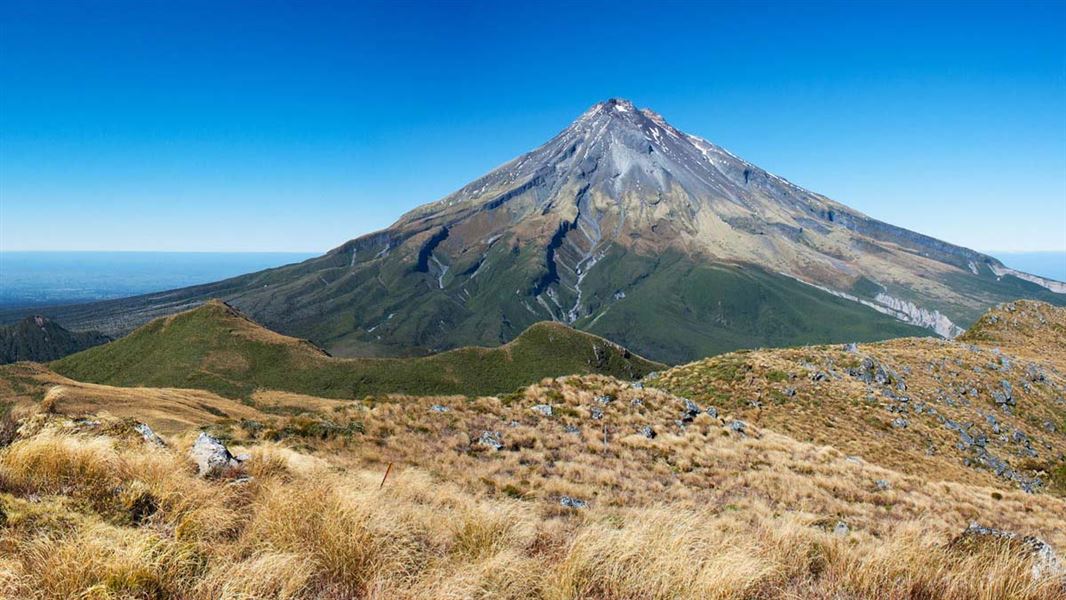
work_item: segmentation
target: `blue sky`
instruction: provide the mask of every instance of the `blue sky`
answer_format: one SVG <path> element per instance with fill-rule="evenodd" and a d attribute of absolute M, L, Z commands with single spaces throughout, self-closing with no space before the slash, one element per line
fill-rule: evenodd
<path fill-rule="evenodd" d="M 779 175 L 889 222 L 981 250 L 1066 250 L 1066 3 L 627 3 L 192 2 L 52 2 L 0 0 L 0 249 L 270 251 L 320 251 L 393 222 L 402 212 L 445 195 L 479 175 L 550 138 L 594 102 L 617 95 L 654 109 L 683 130 L 698 134 Z"/>

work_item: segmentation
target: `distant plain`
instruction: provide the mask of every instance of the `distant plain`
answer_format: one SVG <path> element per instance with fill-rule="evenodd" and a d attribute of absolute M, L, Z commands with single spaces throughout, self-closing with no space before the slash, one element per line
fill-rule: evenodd
<path fill-rule="evenodd" d="M 273 252 L 241 253 L 211 252 L 94 252 L 29 251 L 25 252 L 0 252 L 0 307 L 39 306 L 86 302 L 124 297 L 210 282 L 254 271 L 298 262 L 317 255 L 313 253 Z"/>

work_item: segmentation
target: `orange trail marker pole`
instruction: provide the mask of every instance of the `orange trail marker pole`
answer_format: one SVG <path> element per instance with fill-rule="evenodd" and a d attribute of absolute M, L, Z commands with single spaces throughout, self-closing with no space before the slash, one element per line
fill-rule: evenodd
<path fill-rule="evenodd" d="M 387 467 L 386 471 L 382 480 L 380 484 L 379 483 L 379 488 L 380 490 L 383 486 L 387 478 L 391 471 L 393 465 L 394 464 L 390 462 Z"/>

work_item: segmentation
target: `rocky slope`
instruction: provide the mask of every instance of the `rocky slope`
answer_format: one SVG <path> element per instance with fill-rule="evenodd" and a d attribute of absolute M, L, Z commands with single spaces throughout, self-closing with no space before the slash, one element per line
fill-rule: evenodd
<path fill-rule="evenodd" d="M 53 310 L 67 321 L 121 334 L 152 317 L 187 308 L 209 297 L 222 297 L 274 330 L 311 339 L 337 355 L 390 355 L 418 353 L 471 344 L 494 345 L 511 339 L 535 321 L 556 320 L 601 335 L 658 360 L 679 362 L 737 348 L 851 340 L 869 341 L 925 332 L 951 338 L 993 304 L 1022 297 L 1066 304 L 1062 283 L 1012 271 L 986 255 L 883 223 L 772 174 L 699 137 L 679 131 L 654 112 L 614 99 L 595 105 L 543 146 L 511 161 L 443 199 L 409 212 L 388 229 L 351 240 L 320 258 L 208 285 L 124 300 Z"/>
<path fill-rule="evenodd" d="M 1066 309 L 1035 302 L 1013 302 L 994 308 L 957 341 L 909 338 L 878 343 L 737 352 L 676 367 L 645 383 L 803 440 L 833 446 L 864 461 L 870 461 L 909 473 L 936 472 L 958 480 L 1066 495 L 1066 313 Z"/>
<path fill-rule="evenodd" d="M 0 364 L 22 361 L 48 361 L 107 342 L 110 338 L 97 332 L 73 332 L 66 329 L 51 319 L 37 315 L 27 317 L 12 325 L 0 325 Z"/>

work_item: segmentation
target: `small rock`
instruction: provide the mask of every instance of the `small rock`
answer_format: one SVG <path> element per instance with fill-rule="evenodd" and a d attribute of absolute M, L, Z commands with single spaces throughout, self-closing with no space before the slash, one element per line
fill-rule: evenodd
<path fill-rule="evenodd" d="M 858 344 L 854 342 L 851 343 L 848 343 L 843 346 L 844 351 L 851 353 L 858 353 Z"/>
<path fill-rule="evenodd" d="M 833 529 L 833 534 L 840 537 L 844 537 L 848 535 L 850 531 L 850 527 L 843 521 L 837 521 Z"/>
<path fill-rule="evenodd" d="M 166 443 L 145 423 L 136 423 L 133 427 L 143 438 L 147 442 L 156 446 L 165 447 Z"/>
<path fill-rule="evenodd" d="M 1044 421 L 1043 426 L 1044 430 L 1049 433 L 1056 433 L 1057 429 L 1053 422 L 1049 421 Z"/>
<path fill-rule="evenodd" d="M 1030 381 L 1035 383 L 1038 382 L 1042 382 L 1046 381 L 1046 376 L 1037 365 L 1033 364 L 1029 364 L 1027 368 L 1027 376 Z"/>
<path fill-rule="evenodd" d="M 709 406 L 706 410 L 706 412 L 709 416 L 713 418 L 717 418 L 719 414 L 717 409 L 713 406 Z"/>
<path fill-rule="evenodd" d="M 242 462 L 233 456 L 221 441 L 205 432 L 201 432 L 189 452 L 190 456 L 198 466 L 199 475 L 203 477 L 214 477 L 222 474 L 225 470 L 238 467 Z"/>
<path fill-rule="evenodd" d="M 498 451 L 503 448 L 500 432 L 494 431 L 483 431 L 478 440 L 479 444 L 493 449 L 493 450 Z"/>
<path fill-rule="evenodd" d="M 875 480 L 875 487 L 877 491 L 886 491 L 890 489 L 890 484 L 887 480 L 881 479 Z"/>
<path fill-rule="evenodd" d="M 591 416 L 593 420 L 600 420 L 603 418 L 604 414 L 602 410 L 597 408 L 591 408 Z"/>
<path fill-rule="evenodd" d="M 573 434 L 578 435 L 581 433 L 581 429 L 579 427 L 572 425 L 564 425 L 564 431 L 569 434 Z"/>
<path fill-rule="evenodd" d="M 595 398 L 595 402 L 596 402 L 602 405 L 606 405 L 614 401 L 615 398 L 611 395 L 600 395 Z"/>
<path fill-rule="evenodd" d="M 746 424 L 744 421 L 735 419 L 731 422 L 729 426 L 732 431 L 742 434 L 742 435 L 746 433 Z"/>
<path fill-rule="evenodd" d="M 531 407 L 531 410 L 545 416 L 549 417 L 553 415 L 553 410 L 551 406 L 546 404 L 539 404 Z"/>
<path fill-rule="evenodd" d="M 447 407 L 439 404 L 435 404 L 430 407 L 431 412 L 444 413 L 449 412 L 450 409 Z"/>
<path fill-rule="evenodd" d="M 891 422 L 892 426 L 900 429 L 909 427 L 909 422 L 906 418 L 898 417 Z"/>
<path fill-rule="evenodd" d="M 691 423 L 701 411 L 700 407 L 689 399 L 684 399 L 684 411 L 682 414 L 680 421 L 683 423 Z"/>
<path fill-rule="evenodd" d="M 645 437 L 649 439 L 654 439 L 657 435 L 654 429 L 650 426 L 644 426 L 640 428 L 639 433 Z"/>
<path fill-rule="evenodd" d="M 587 508 L 588 505 L 586 501 L 575 497 L 563 496 L 560 499 L 560 504 L 565 507 L 569 508 L 578 509 L 582 509 Z"/>
<path fill-rule="evenodd" d="M 633 382 L 631 385 L 632 389 L 641 390 L 645 389 L 643 383 L 638 381 L 639 382 Z"/>

